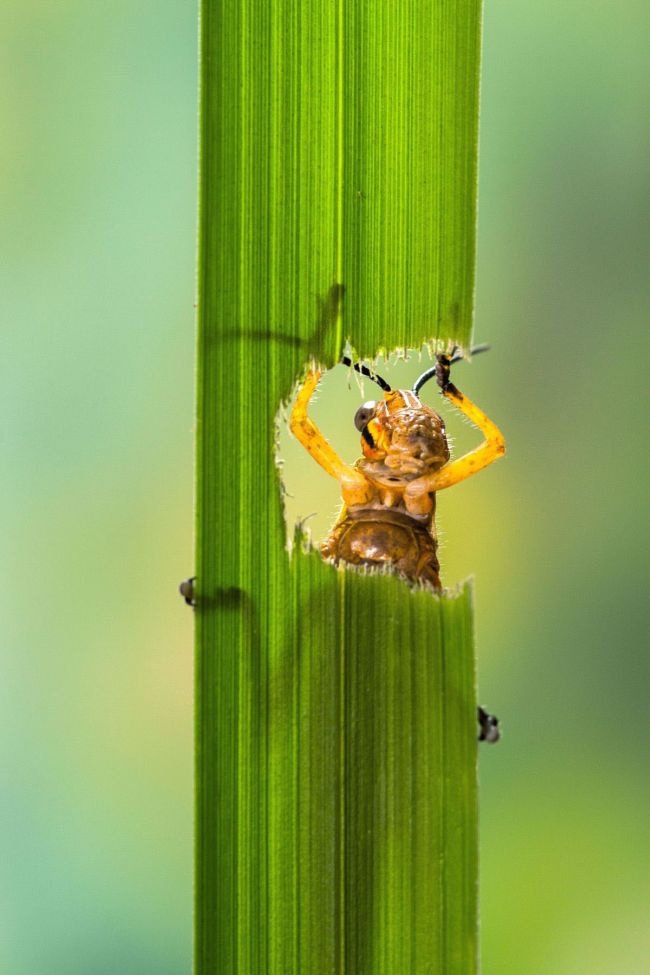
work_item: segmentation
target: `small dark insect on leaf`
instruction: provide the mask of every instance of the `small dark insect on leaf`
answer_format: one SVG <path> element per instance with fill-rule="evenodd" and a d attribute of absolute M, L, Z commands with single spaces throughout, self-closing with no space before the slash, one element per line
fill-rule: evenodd
<path fill-rule="evenodd" d="M 479 741 L 484 741 L 489 744 L 495 743 L 500 740 L 499 720 L 496 716 L 489 714 L 486 710 L 479 706 L 478 709 L 478 719 L 480 731 L 479 736 Z"/>
<path fill-rule="evenodd" d="M 179 587 L 179 591 L 188 606 L 195 607 L 196 603 L 195 597 L 194 584 L 196 577 L 192 577 L 180 583 Z"/>

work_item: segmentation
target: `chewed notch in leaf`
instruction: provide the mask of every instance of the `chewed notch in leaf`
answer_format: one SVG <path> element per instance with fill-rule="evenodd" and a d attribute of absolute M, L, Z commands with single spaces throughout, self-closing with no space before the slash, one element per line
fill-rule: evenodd
<path fill-rule="evenodd" d="M 320 549 L 324 558 L 356 566 L 391 568 L 415 583 L 422 583 L 437 591 L 441 591 L 435 519 L 436 492 L 458 483 L 487 466 L 505 452 L 504 438 L 495 424 L 450 381 L 450 368 L 459 357 L 453 349 L 449 354 L 437 353 L 435 365 L 417 378 L 412 389 L 392 389 L 387 381 L 367 367 L 346 358 L 343 362 L 377 383 L 384 397 L 364 403 L 356 412 L 354 423 L 361 436 L 362 455 L 353 466 L 343 461 L 307 413 L 321 376 L 320 369 L 310 368 L 294 402 L 290 423 L 291 431 L 319 465 L 340 483 L 343 506 L 339 516 Z M 484 443 L 452 462 L 443 418 L 420 399 L 420 390 L 434 377 L 444 396 L 483 432 Z"/>

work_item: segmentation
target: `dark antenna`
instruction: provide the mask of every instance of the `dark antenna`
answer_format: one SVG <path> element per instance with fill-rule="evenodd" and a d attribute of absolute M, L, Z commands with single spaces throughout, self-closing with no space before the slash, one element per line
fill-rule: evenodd
<path fill-rule="evenodd" d="M 375 373 L 371 372 L 367 366 L 357 363 L 353 363 L 349 357 L 343 355 L 342 363 L 348 367 L 352 366 L 359 373 L 375 382 L 380 388 L 386 392 L 391 391 L 391 386 L 380 376 Z"/>
<path fill-rule="evenodd" d="M 416 381 L 413 387 L 413 393 L 417 396 L 421 388 L 431 379 L 435 377 L 436 373 L 437 365 L 430 368 L 421 375 Z M 471 348 L 470 355 L 472 356 L 489 350 L 490 346 L 487 344 L 481 344 Z M 463 354 L 455 348 L 452 352 L 449 362 L 450 365 L 460 361 L 464 358 Z"/>

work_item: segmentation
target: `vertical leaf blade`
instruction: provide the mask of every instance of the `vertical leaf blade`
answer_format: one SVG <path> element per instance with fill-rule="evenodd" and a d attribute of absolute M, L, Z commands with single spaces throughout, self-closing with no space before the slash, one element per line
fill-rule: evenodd
<path fill-rule="evenodd" d="M 473 312 L 480 21 L 480 2 L 407 1 L 345 4 L 344 52 L 343 245 L 344 280 L 347 287 L 345 312 L 354 344 L 362 354 L 373 356 L 379 348 L 417 348 L 433 339 L 453 339 L 464 345 L 469 341 Z"/>
<path fill-rule="evenodd" d="M 441 598 L 410 590 L 399 578 L 341 573 L 298 546 L 289 562 L 274 455 L 276 413 L 310 358 L 334 364 L 347 338 L 361 355 L 436 339 L 467 343 L 472 323 L 479 10 L 476 2 L 334 3 L 287 4 L 286 0 L 203 0 L 197 445 L 196 840 L 196 975 L 239 973 L 472 973 L 476 954 L 476 809 L 473 653 L 469 592 Z"/>

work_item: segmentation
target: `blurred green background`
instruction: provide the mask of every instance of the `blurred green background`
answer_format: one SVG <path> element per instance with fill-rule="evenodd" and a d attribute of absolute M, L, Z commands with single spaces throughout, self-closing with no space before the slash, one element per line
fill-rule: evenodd
<path fill-rule="evenodd" d="M 9 344 L 2 357 L 3 538 L 2 745 L 2 917 L 0 971 L 17 975 L 189 974 L 191 966 L 192 812 L 191 616 L 175 589 L 192 564 L 192 463 L 196 170 L 196 9 L 186 1 L 94 2 L 8 0 L 0 16 L 3 222 L 2 313 Z M 647 467 L 638 455 L 643 442 L 648 239 L 645 200 L 648 144 L 645 30 L 650 20 L 646 3 L 487 2 L 485 15 L 476 340 L 492 342 L 493 352 L 457 369 L 455 381 L 503 427 L 510 448 L 506 461 L 440 497 L 443 579 L 449 584 L 474 573 L 481 699 L 503 719 L 504 739 L 498 748 L 481 750 L 483 975 L 640 975 L 647 963 L 647 799 L 644 506 Z M 305 516 L 320 536 L 337 506 L 336 487 L 283 435 L 290 514 Z M 361 397 L 340 369 L 329 376 L 315 416 L 347 458 L 359 453 L 352 417 Z M 477 441 L 472 430 L 449 418 L 458 450 Z M 412 382 L 420 363 L 388 369 L 393 381 Z"/>

